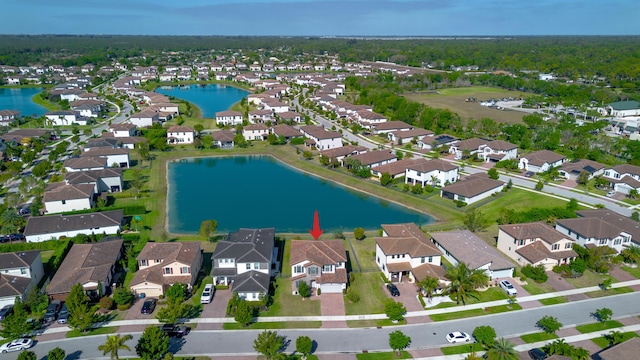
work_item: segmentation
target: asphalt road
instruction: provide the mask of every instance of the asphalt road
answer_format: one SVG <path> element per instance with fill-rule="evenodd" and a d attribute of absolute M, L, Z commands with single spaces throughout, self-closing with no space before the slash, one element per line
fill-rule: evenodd
<path fill-rule="evenodd" d="M 596 321 L 589 315 L 596 309 L 606 307 L 611 309 L 615 318 L 640 315 L 640 293 L 635 292 L 611 297 L 605 297 L 493 315 L 443 322 L 407 325 L 398 327 L 343 329 L 315 329 L 281 330 L 277 332 L 291 342 L 286 351 L 291 352 L 295 349 L 295 341 L 298 336 L 307 335 L 317 342 L 317 353 L 334 353 L 338 352 L 357 353 L 367 350 L 372 351 L 378 350 L 389 351 L 388 334 L 393 331 L 400 330 L 412 338 L 411 349 L 437 348 L 447 345 L 445 335 L 452 331 L 463 331 L 471 333 L 476 326 L 489 325 L 495 329 L 498 337 L 513 337 L 525 333 L 541 331 L 534 326 L 538 319 L 546 315 L 556 316 L 563 325 L 568 326 Z M 253 342 L 260 330 L 223 331 L 200 331 L 196 329 L 182 340 L 173 339 L 171 350 L 181 356 L 209 355 L 253 354 Z M 63 347 L 70 359 L 102 358 L 102 353 L 97 350 L 98 346 L 105 342 L 106 335 L 94 336 L 36 343 L 32 350 L 41 358 L 56 346 Z M 138 332 L 128 344 L 133 350 L 140 334 Z M 2 356 L 7 359 L 17 359 L 17 352 Z M 120 356 L 136 356 L 133 352 L 121 351 Z"/>

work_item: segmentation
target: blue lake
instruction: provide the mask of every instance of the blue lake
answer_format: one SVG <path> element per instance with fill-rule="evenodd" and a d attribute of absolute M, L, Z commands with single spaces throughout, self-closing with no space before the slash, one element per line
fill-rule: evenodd
<path fill-rule="evenodd" d="M 161 86 L 154 91 L 162 94 L 185 100 L 197 106 L 201 110 L 203 118 L 214 118 L 216 112 L 228 110 L 233 105 L 249 94 L 249 92 L 234 87 L 216 84 L 195 84 L 191 85 L 169 86 Z"/>
<path fill-rule="evenodd" d="M 42 88 L 0 88 L 0 110 L 15 110 L 20 111 L 21 116 L 29 116 L 36 115 L 36 117 L 45 114 L 48 110 L 32 101 L 33 96 L 41 92 Z"/>
<path fill-rule="evenodd" d="M 432 217 L 373 196 L 346 188 L 329 181 L 304 173 L 288 166 L 269 156 L 236 156 L 232 157 L 198 158 L 183 159 L 168 163 L 168 215 L 169 231 L 173 233 L 198 233 L 202 220 L 215 219 L 218 223 L 218 230 L 224 232 L 245 228 L 275 227 L 276 232 L 286 232 L 303 233 L 312 228 L 314 211 L 318 209 L 321 228 L 328 232 L 338 231 L 351 232 L 354 228 L 379 229 L 381 224 L 407 222 L 414 222 L 419 225 L 433 223 Z"/>

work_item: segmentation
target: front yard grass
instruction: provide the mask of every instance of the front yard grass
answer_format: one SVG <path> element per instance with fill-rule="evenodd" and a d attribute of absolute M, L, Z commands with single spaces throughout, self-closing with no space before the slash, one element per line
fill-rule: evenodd
<path fill-rule="evenodd" d="M 624 326 L 619 322 L 614 320 L 610 320 L 603 323 L 599 322 L 581 325 L 576 326 L 576 330 L 582 333 L 588 333 L 616 328 Z"/>
<path fill-rule="evenodd" d="M 118 328 L 119 327 L 98 327 L 100 328 L 91 329 L 84 333 L 80 331 L 76 330 L 72 330 L 66 333 L 66 338 L 72 338 L 84 336 L 101 335 L 107 334 L 111 334 L 117 332 Z"/>
<path fill-rule="evenodd" d="M 464 318 L 480 316 L 499 313 L 517 310 L 521 310 L 523 308 L 517 304 L 512 304 L 510 305 L 503 305 L 491 307 L 484 309 L 475 309 L 456 312 L 439 314 L 433 314 L 429 317 L 434 321 L 445 321 Z"/>
<path fill-rule="evenodd" d="M 592 298 L 602 297 L 615 295 L 633 292 L 633 289 L 629 287 L 621 287 L 619 288 L 613 288 L 606 290 L 600 290 L 591 292 L 587 292 L 586 295 Z"/>
<path fill-rule="evenodd" d="M 549 334 L 545 332 L 538 332 L 536 333 L 528 334 L 520 336 L 521 339 L 527 343 L 533 343 L 542 341 L 546 341 L 556 339 L 559 337 L 554 333 Z"/>
<path fill-rule="evenodd" d="M 397 356 L 395 352 L 384 352 L 368 353 L 364 353 L 356 354 L 356 359 L 361 360 L 384 360 L 407 359 L 413 359 L 412 355 L 406 351 L 402 351 L 400 357 Z"/>
<path fill-rule="evenodd" d="M 322 322 L 320 321 L 293 321 L 289 322 L 257 322 L 253 323 L 248 326 L 244 327 L 240 324 L 235 322 L 229 323 L 223 323 L 223 330 L 246 330 L 269 329 L 292 329 L 315 328 L 321 328 Z"/>
<path fill-rule="evenodd" d="M 626 266 L 622 266 L 621 269 L 628 272 L 635 277 L 639 279 L 640 279 L 640 267 L 636 267 L 634 268 Z"/>
<path fill-rule="evenodd" d="M 292 294 L 291 287 L 291 281 L 284 278 L 277 278 L 274 285 L 275 287 L 275 294 L 272 300 L 272 303 L 267 311 L 261 312 L 260 316 L 321 316 L 320 301 L 308 299 L 303 300 L 301 296 Z"/>
<path fill-rule="evenodd" d="M 603 276 L 604 275 L 595 273 L 587 269 L 582 276 L 574 278 L 563 278 L 568 282 L 572 284 L 577 288 L 583 288 L 585 287 L 598 286 L 601 282 L 602 284 Z"/>
<path fill-rule="evenodd" d="M 554 288 L 547 283 L 536 283 L 532 280 L 529 279 L 526 285 L 522 285 L 523 288 L 531 295 L 536 295 L 554 292 L 556 291 Z"/>
<path fill-rule="evenodd" d="M 359 295 L 359 302 L 351 303 L 345 296 L 345 311 L 346 315 L 376 314 L 380 313 L 384 313 L 384 302 L 388 299 L 383 289 L 384 285 L 381 272 L 369 272 L 365 273 L 352 273 L 351 276 L 349 291 L 353 291 Z"/>
<path fill-rule="evenodd" d="M 601 337 L 590 339 L 598 346 L 603 349 L 609 347 L 610 345 L 609 341 L 603 336 Z M 626 341 L 634 337 L 640 337 L 639 333 L 633 332 L 624 332 L 626 333 L 622 333 L 622 342 Z"/>
<path fill-rule="evenodd" d="M 544 305 L 546 306 L 559 304 L 566 303 L 567 301 L 566 297 L 562 296 L 558 296 L 560 297 L 556 297 L 544 299 L 540 299 L 539 302 Z"/>
<path fill-rule="evenodd" d="M 467 343 L 462 345 L 450 346 L 443 347 L 439 350 L 445 355 L 452 355 L 469 353 L 474 352 L 485 351 L 481 343 Z"/>

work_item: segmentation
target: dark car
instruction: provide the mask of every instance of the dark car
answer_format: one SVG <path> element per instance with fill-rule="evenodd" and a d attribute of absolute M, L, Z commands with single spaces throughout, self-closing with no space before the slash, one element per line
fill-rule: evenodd
<path fill-rule="evenodd" d="M 66 324 L 68 320 L 69 314 L 66 304 L 63 304 L 58 314 L 57 321 L 58 323 L 62 324 Z"/>
<path fill-rule="evenodd" d="M 25 207 L 24 207 L 20 209 L 19 210 L 19 214 L 24 215 L 30 215 L 31 213 L 31 211 L 29 207 L 27 206 Z"/>
<path fill-rule="evenodd" d="M 58 300 L 53 300 L 48 306 L 43 318 L 43 320 L 47 323 L 54 322 L 57 318 L 57 316 L 61 306 L 61 302 Z"/>
<path fill-rule="evenodd" d="M 3 320 L 5 317 L 13 312 L 13 305 L 7 305 L 0 309 L 0 320 Z"/>
<path fill-rule="evenodd" d="M 155 299 L 146 299 L 143 304 L 141 310 L 141 314 L 152 314 L 156 306 L 157 300 Z"/>
<path fill-rule="evenodd" d="M 547 355 L 542 349 L 538 348 L 534 348 L 530 350 L 529 349 L 528 353 L 532 360 L 543 360 L 547 358 Z"/>
<path fill-rule="evenodd" d="M 533 173 L 534 172 L 528 171 L 524 174 L 526 175 L 524 176 L 529 178 L 533 176 L 535 174 Z"/>
<path fill-rule="evenodd" d="M 19 233 L 12 233 L 14 234 L 10 234 L 9 237 L 12 242 L 15 241 L 23 241 L 25 240 L 25 236 L 23 234 Z"/>
<path fill-rule="evenodd" d="M 10 236 L 6 235 L 0 235 L 0 243 L 6 243 L 10 241 L 11 241 L 11 240 Z"/>
<path fill-rule="evenodd" d="M 189 327 L 182 325 L 169 324 L 165 324 L 161 326 L 161 330 L 166 333 L 171 337 L 175 337 L 180 338 L 187 335 L 190 331 L 191 330 Z"/>
<path fill-rule="evenodd" d="M 387 284 L 387 288 L 389 291 L 391 295 L 395 297 L 400 296 L 400 293 L 396 285 L 392 284 Z"/>

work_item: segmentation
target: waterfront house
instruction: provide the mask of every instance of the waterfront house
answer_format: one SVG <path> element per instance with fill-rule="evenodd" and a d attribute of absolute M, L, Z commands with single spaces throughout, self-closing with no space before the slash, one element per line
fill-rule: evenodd
<path fill-rule="evenodd" d="M 216 124 L 221 125 L 229 125 L 234 126 L 243 124 L 243 116 L 241 112 L 237 111 L 228 110 L 226 111 L 216 112 L 215 115 L 216 120 Z"/>
<path fill-rule="evenodd" d="M 192 127 L 178 125 L 170 126 L 167 132 L 167 143 L 173 145 L 177 145 L 192 144 L 194 141 L 195 135 L 195 131 Z"/>
<path fill-rule="evenodd" d="M 116 234 L 120 232 L 123 221 L 123 210 L 115 210 L 74 215 L 33 216 L 28 218 L 24 233 L 27 242 L 41 242 L 51 240 L 56 240 L 61 237 L 71 238 L 79 234 L 91 235 L 92 234 Z"/>
<path fill-rule="evenodd" d="M 429 160 L 425 159 L 421 159 L 417 162 L 408 166 L 405 172 L 405 183 L 413 185 L 420 183 L 423 187 L 427 185 L 436 186 L 443 186 L 448 185 L 457 181 L 459 177 L 458 171 L 459 167 L 449 162 L 437 159 Z"/>
<path fill-rule="evenodd" d="M 440 193 L 441 197 L 464 202 L 468 204 L 471 204 L 491 196 L 504 190 L 505 183 L 499 180 L 493 180 L 486 176 L 486 174 L 479 173 L 477 174 L 470 175 L 459 181 L 443 187 Z"/>
<path fill-rule="evenodd" d="M 305 282 L 313 290 L 320 290 L 321 294 L 330 293 L 341 293 L 346 289 L 348 281 L 348 276 L 346 266 L 347 258 L 343 240 L 292 240 L 290 251 L 290 263 L 292 274 L 291 278 L 292 286 L 292 294 L 298 295 L 298 288 L 301 282 Z"/>

